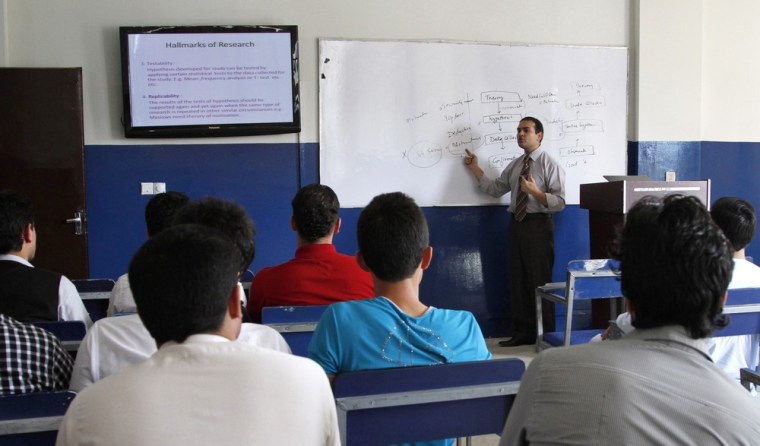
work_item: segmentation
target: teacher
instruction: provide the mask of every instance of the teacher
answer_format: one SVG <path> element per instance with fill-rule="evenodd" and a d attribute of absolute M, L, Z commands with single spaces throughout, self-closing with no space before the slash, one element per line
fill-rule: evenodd
<path fill-rule="evenodd" d="M 565 206 L 565 173 L 561 166 L 545 151 L 540 148 L 544 134 L 543 125 L 537 118 L 526 117 L 521 120 L 517 129 L 517 144 L 525 153 L 511 162 L 497 179 L 489 179 L 479 166 L 476 155 L 468 150 L 464 161 L 466 166 L 474 175 L 481 191 L 497 198 L 512 191 L 509 211 L 512 215 L 508 236 L 509 252 L 508 262 L 513 328 L 512 338 L 498 343 L 502 346 L 511 347 L 536 343 L 536 323 L 535 288 L 551 281 L 554 258 L 554 226 L 552 214 L 563 210 Z M 543 320 L 547 331 L 554 331 L 554 305 L 543 305 Z"/>

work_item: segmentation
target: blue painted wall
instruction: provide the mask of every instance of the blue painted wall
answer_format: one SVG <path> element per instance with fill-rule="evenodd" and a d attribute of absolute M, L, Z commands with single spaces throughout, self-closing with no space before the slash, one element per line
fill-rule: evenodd
<path fill-rule="evenodd" d="M 124 272 L 131 256 L 145 239 L 143 212 L 149 196 L 139 196 L 139 182 L 144 181 L 164 181 L 170 190 L 181 190 L 196 198 L 211 195 L 234 201 L 244 206 L 257 224 L 257 255 L 250 268 L 254 271 L 292 258 L 296 243 L 289 226 L 290 200 L 300 186 L 318 181 L 318 144 L 216 144 L 212 145 L 88 146 L 85 151 L 91 277 L 116 277 Z M 422 285 L 422 298 L 428 304 L 440 307 L 466 309 L 475 314 L 486 336 L 504 336 L 510 332 L 506 263 L 508 215 L 504 206 L 434 207 L 423 209 L 429 222 L 434 256 L 431 267 L 426 271 Z M 629 147 L 629 173 L 647 175 L 654 179 L 663 179 L 666 170 L 675 170 L 680 180 L 711 178 L 714 198 L 724 195 L 744 196 L 760 210 L 760 181 L 753 172 L 753 166 L 760 166 L 760 145 L 744 143 L 679 142 L 630 142 Z M 569 206 L 556 217 L 556 258 L 553 281 L 562 281 L 568 260 L 589 257 L 588 212 L 576 206 Z M 342 231 L 334 240 L 338 250 L 347 253 L 356 252 L 355 227 L 360 209 L 344 209 Z M 749 254 L 760 259 L 760 252 L 750 245 Z"/>

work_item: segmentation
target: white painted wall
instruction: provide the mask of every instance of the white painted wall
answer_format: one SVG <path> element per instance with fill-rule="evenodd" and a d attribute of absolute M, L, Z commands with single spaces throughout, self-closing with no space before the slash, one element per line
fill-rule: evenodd
<path fill-rule="evenodd" d="M 681 141 L 701 141 L 702 75 L 702 0 L 640 0 L 638 41 L 633 44 L 638 51 L 636 61 L 637 127 L 628 133 L 630 140 Z"/>
<path fill-rule="evenodd" d="M 760 141 L 760 59 L 760 3 L 756 0 L 703 0 L 705 21 L 703 39 L 704 54 L 702 68 L 703 101 L 702 106 L 702 140 L 715 141 L 734 141 L 755 142 Z"/>
<path fill-rule="evenodd" d="M 53 67 L 82 66 L 84 85 L 85 144 L 186 143 L 219 143 L 219 139 L 125 140 L 120 122 L 122 108 L 118 27 L 122 25 L 290 24 L 299 26 L 301 63 L 302 131 L 300 135 L 289 135 L 225 138 L 225 142 L 318 142 L 317 39 L 321 37 L 368 39 L 404 39 L 490 41 L 525 43 L 608 46 L 629 46 L 630 0 L 469 0 L 296 0 L 260 1 L 242 0 L 1 0 L 6 5 L 7 41 L 6 66 Z"/>

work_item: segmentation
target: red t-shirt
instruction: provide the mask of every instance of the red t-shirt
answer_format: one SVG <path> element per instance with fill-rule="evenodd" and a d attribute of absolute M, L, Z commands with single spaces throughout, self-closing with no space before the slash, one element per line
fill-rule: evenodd
<path fill-rule="evenodd" d="M 285 306 L 324 305 L 347 300 L 355 300 L 375 297 L 371 275 L 359 267 L 354 256 L 338 253 L 333 244 L 310 244 L 298 248 L 293 259 L 280 265 L 264 268 L 257 273 L 252 281 L 247 308 L 253 322 L 261 323 L 261 309 L 266 306 Z"/>

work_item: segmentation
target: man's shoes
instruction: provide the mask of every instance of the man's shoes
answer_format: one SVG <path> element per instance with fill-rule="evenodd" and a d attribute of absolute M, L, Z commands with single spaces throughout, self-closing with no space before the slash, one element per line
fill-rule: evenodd
<path fill-rule="evenodd" d="M 535 344 L 535 341 L 525 339 L 516 337 L 513 337 L 509 339 L 499 342 L 499 346 L 504 347 L 515 347 L 523 345 L 530 345 Z"/>

